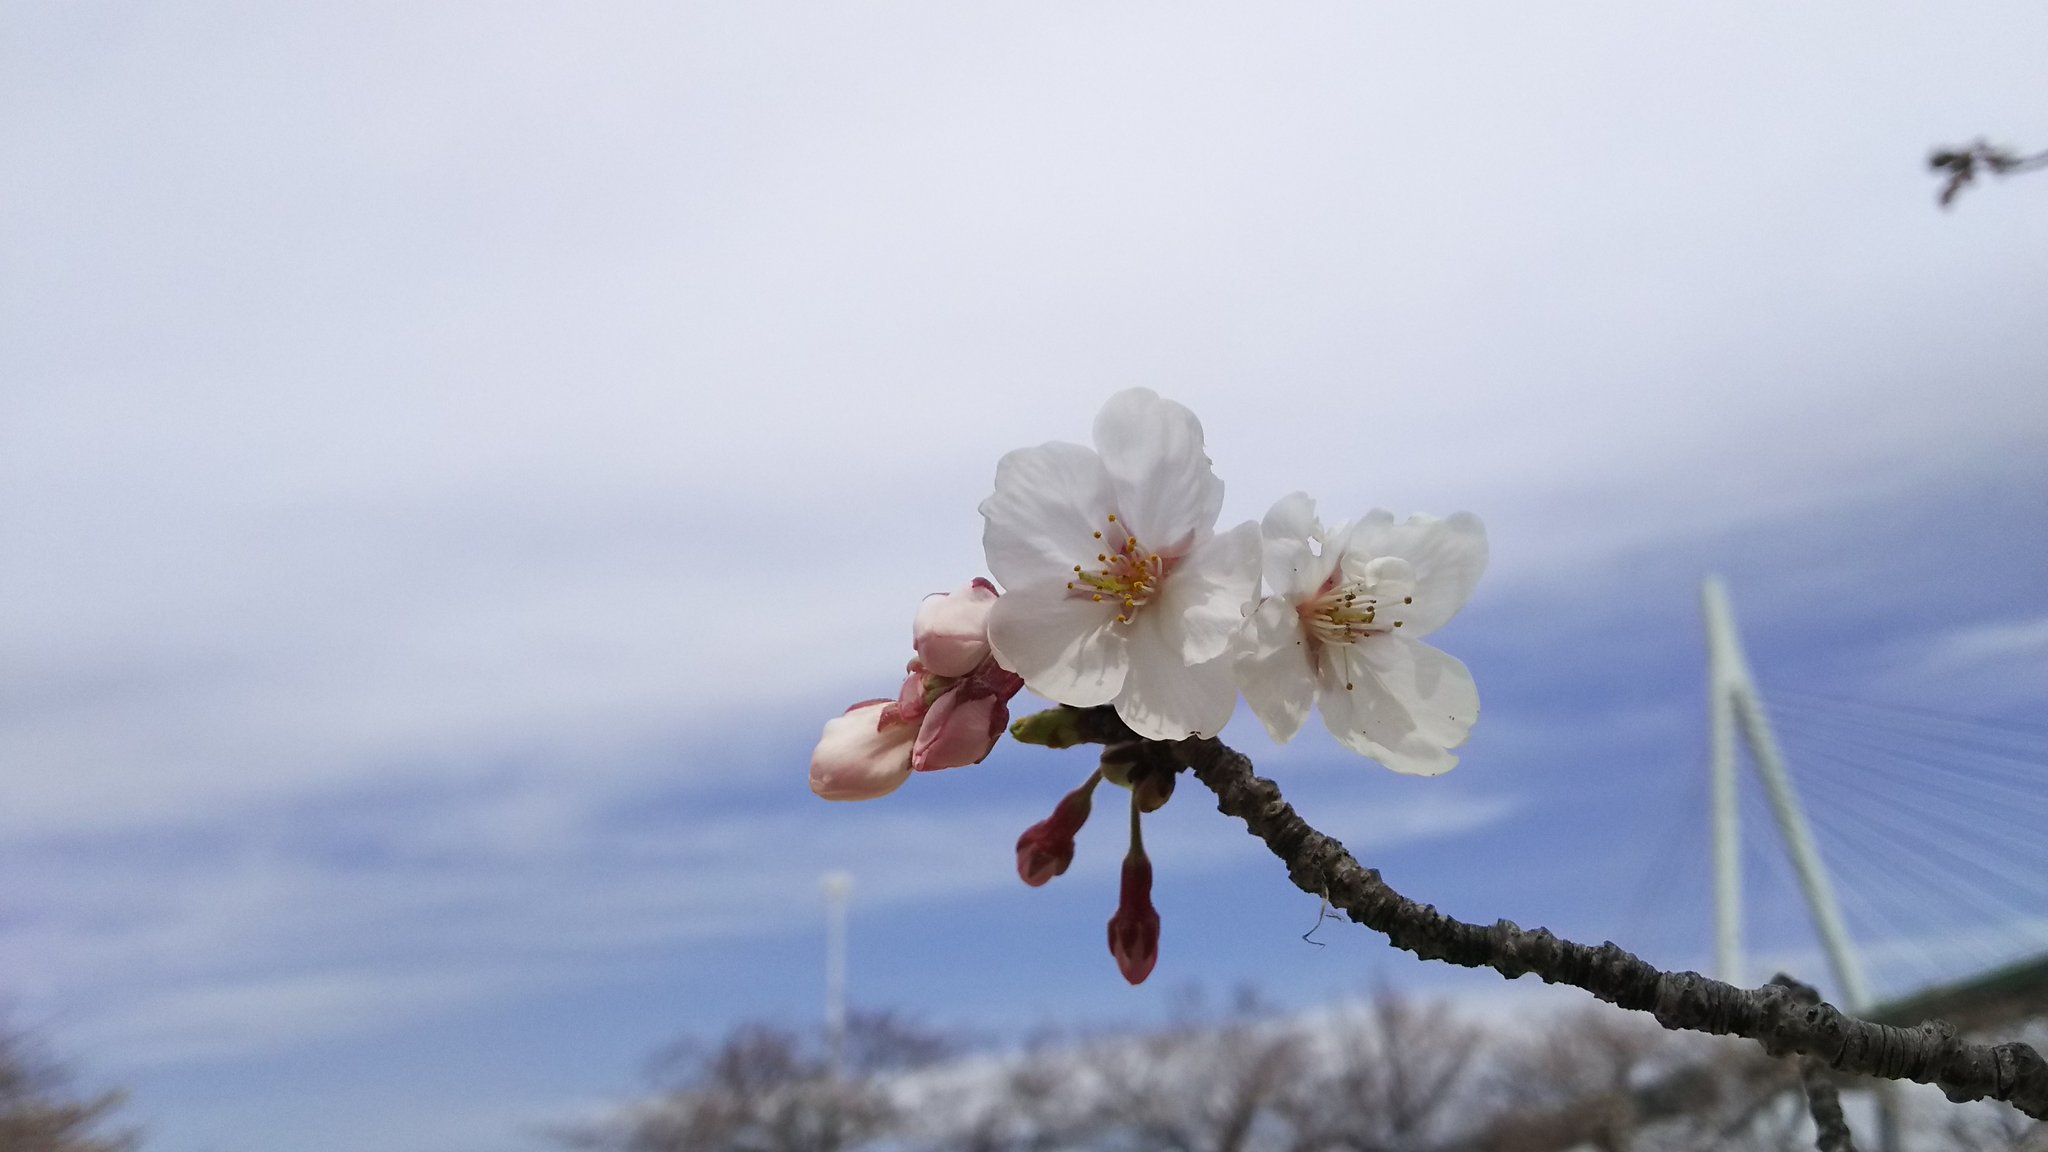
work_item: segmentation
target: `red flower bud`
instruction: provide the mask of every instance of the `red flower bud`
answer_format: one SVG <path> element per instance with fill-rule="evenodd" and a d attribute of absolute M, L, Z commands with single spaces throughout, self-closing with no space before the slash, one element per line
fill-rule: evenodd
<path fill-rule="evenodd" d="M 1075 849 L 1073 839 L 1057 837 L 1048 819 L 1032 826 L 1021 835 L 1016 846 L 1018 873 L 1023 882 L 1032 887 L 1041 886 L 1067 869 L 1071 863 Z"/>
<path fill-rule="evenodd" d="M 1141 846 L 1134 845 L 1123 863 L 1120 905 L 1108 924 L 1109 949 L 1125 979 L 1133 986 L 1144 982 L 1154 969 L 1158 958 L 1160 919 L 1150 900 L 1152 868 Z"/>
<path fill-rule="evenodd" d="M 1021 879 L 1029 886 L 1041 886 L 1068 868 L 1075 852 L 1074 837 L 1086 821 L 1092 807 L 1092 794 L 1096 779 L 1092 777 L 1089 782 L 1064 797 L 1050 817 L 1026 829 L 1017 842 L 1017 867 Z"/>

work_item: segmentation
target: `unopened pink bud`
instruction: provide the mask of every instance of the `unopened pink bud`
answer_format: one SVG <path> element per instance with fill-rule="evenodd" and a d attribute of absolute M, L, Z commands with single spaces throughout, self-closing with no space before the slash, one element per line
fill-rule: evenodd
<path fill-rule="evenodd" d="M 1008 713 L 1006 700 L 987 695 L 973 696 L 959 689 L 942 694 L 925 714 L 918 734 L 912 759 L 913 769 L 920 771 L 931 771 L 978 763 L 988 755 L 1007 727 Z"/>
<path fill-rule="evenodd" d="M 897 700 L 892 704 L 885 724 L 918 724 L 926 713 L 931 695 L 929 678 L 919 664 L 913 661 L 900 688 Z"/>
<path fill-rule="evenodd" d="M 1109 949 L 1125 979 L 1132 985 L 1142 984 L 1157 964 L 1160 929 L 1160 919 L 1150 900 L 1152 868 L 1141 847 L 1134 845 L 1123 864 L 1120 905 L 1108 924 Z"/>
<path fill-rule="evenodd" d="M 994 585 L 986 579 L 978 578 L 950 593 L 936 594 L 925 599 L 917 611 L 913 625 L 913 642 L 919 661 L 933 674 L 948 677 L 963 677 L 974 671 L 991 653 L 987 637 L 987 621 L 991 607 L 1000 596 Z"/>
<path fill-rule="evenodd" d="M 913 758 L 913 767 L 922 772 L 980 763 L 986 757 L 1007 729 L 1009 721 L 1008 700 L 1023 688 L 1023 680 L 987 659 L 967 677 L 942 682 L 930 674 L 913 671 L 912 680 L 922 680 L 929 704 L 922 712 L 921 726 Z M 906 681 L 902 698 L 909 699 L 913 686 Z"/>
<path fill-rule="evenodd" d="M 894 703 L 878 699 L 853 706 L 845 714 L 827 722 L 812 757 L 810 779 L 813 792 L 826 800 L 855 801 L 877 798 L 896 790 L 911 774 L 911 755 L 918 728 L 909 724 L 884 724 L 885 713 Z"/>

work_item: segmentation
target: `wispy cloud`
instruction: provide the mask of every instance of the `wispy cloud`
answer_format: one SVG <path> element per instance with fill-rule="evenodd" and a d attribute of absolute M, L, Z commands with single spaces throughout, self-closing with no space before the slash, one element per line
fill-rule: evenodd
<path fill-rule="evenodd" d="M 853 819 L 809 798 L 794 806 L 763 806 L 753 797 L 651 823 L 584 811 L 551 795 L 454 796 L 379 812 L 364 808 L 339 825 L 298 814 L 293 822 L 345 835 L 350 843 L 258 839 L 233 827 L 139 854 L 116 838 L 65 853 L 16 855 L 14 873 L 38 879 L 16 886 L 5 903 L 17 979 L 42 996 L 96 1005 L 79 1024 L 84 1035 L 134 1063 L 242 1056 L 415 1021 L 430 1003 L 449 1012 L 565 980 L 578 982 L 645 949 L 675 950 L 782 933 L 811 922 L 810 894 L 823 867 L 858 861 L 863 907 L 873 911 L 1018 888 L 1006 847 L 1030 816 L 1012 807 L 950 808 L 942 818 L 881 808 Z M 1464 834 L 1498 823 L 1513 810 L 1507 799 L 1426 795 L 1404 803 L 1324 806 L 1316 813 L 1332 830 L 1378 849 Z M 1219 835 L 1213 821 L 1155 821 L 1154 849 L 1182 875 L 1237 863 L 1264 849 L 1246 835 Z M 1074 876 L 1113 872 L 1119 851 L 1084 852 Z"/>
<path fill-rule="evenodd" d="M 2011 660 L 2026 660 L 2048 668 L 2048 615 L 1955 629 L 1939 636 L 1932 647 L 1931 662 L 1938 666 L 1971 666 Z"/>

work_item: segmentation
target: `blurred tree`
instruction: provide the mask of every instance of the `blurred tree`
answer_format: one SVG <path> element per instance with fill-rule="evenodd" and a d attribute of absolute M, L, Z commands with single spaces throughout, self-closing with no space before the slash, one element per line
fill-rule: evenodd
<path fill-rule="evenodd" d="M 1343 1015 L 1329 1031 L 1314 1062 L 1316 1077 L 1308 1090 L 1294 1092 L 1287 1107 L 1294 1132 L 1289 1152 L 1384 1152 L 1433 1146 L 1448 1138 L 1453 1129 L 1470 1125 L 1476 1106 L 1470 1084 L 1484 1049 L 1479 1028 L 1454 1016 L 1447 1004 L 1416 1002 L 1384 990 L 1354 1012 Z"/>
<path fill-rule="evenodd" d="M 1049 1152 L 1083 1146 L 1096 1131 L 1100 1119 L 1081 1103 L 1089 1099 L 1083 1063 L 1069 1058 L 1073 1045 L 1056 1033 L 1047 1032 L 1034 1037 L 1016 1057 L 987 1065 L 981 1084 L 952 1092 L 953 1108 L 944 1111 L 925 1108 L 910 1143 L 948 1152 Z"/>
<path fill-rule="evenodd" d="M 919 1066 L 952 1054 L 952 1044 L 886 1013 L 859 1013 L 848 1019 L 845 1069 L 833 1068 L 827 1039 L 765 1025 L 744 1025 L 713 1048 L 685 1041 L 656 1059 L 657 1093 L 610 1122 L 563 1135 L 572 1147 L 630 1152 L 832 1152 L 865 1144 L 893 1129 L 901 1114 L 878 1077 L 886 1072 Z"/>
<path fill-rule="evenodd" d="M 1485 1113 L 1493 1118 L 1452 1147 L 1479 1152 L 1552 1152 L 1585 1147 L 1614 1152 L 1643 1148 L 1749 1149 L 1786 1152 L 1805 1143 L 1806 1115 L 1796 1065 L 1767 1056 L 1753 1044 L 1666 1031 L 1648 1020 L 1590 1007 L 1555 1019 L 1502 1049 L 1490 1070 Z"/>
<path fill-rule="evenodd" d="M 1295 1107 L 1292 1097 L 1308 1080 L 1312 1064 L 1301 1032 L 1276 1016 L 1250 992 L 1240 992 L 1231 1010 L 1213 1017 L 1204 1011 L 1198 999 L 1185 1000 L 1174 1022 L 1158 1031 L 1096 1043 L 1075 1054 L 1091 1093 L 1078 1109 L 1098 1133 L 1114 1135 L 1116 1145 L 1137 1152 L 1241 1152 L 1283 1144 Z"/>
<path fill-rule="evenodd" d="M 73 1094 L 69 1072 L 27 1034 L 0 1024 L 0 1152 L 126 1152 L 138 1144 L 134 1133 L 106 1131 L 108 1118 L 121 1104 L 125 1095 L 117 1091 L 83 1097 Z"/>
<path fill-rule="evenodd" d="M 1601 1010 L 1479 1021 L 1450 1008 L 1383 992 L 1362 1003 L 1310 1016 L 1283 1016 L 1247 992 L 1219 1012 L 1187 998 L 1163 1027 L 1080 1036 L 1045 1034 L 1019 1052 L 960 1054 L 955 1045 L 888 1015 L 856 1015 L 849 1028 L 847 1069 L 835 1078 L 824 1040 L 761 1025 L 741 1026 L 717 1045 L 682 1044 L 660 1059 L 655 1094 L 569 1141 L 577 1147 L 612 1152 L 844 1152 L 860 1148 L 941 1152 L 1449 1152 L 1705 1152 L 1709 1149 L 1786 1152 L 1812 1139 L 1798 1068 L 1744 1041 L 1669 1032 L 1646 1020 Z M 1973 1152 L 2037 1151 L 2022 1141 L 2032 1129 L 1989 1111 L 1946 1142 Z"/>
<path fill-rule="evenodd" d="M 2035 1121 L 2008 1107 L 1978 1105 L 1949 1110 L 1944 1114 L 1942 1127 L 1930 1135 L 1943 1147 L 1958 1152 L 2048 1152 L 2048 1123 Z"/>

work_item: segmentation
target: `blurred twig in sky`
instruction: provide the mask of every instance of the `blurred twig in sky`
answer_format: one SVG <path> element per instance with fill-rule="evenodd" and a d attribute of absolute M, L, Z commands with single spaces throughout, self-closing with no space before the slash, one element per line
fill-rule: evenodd
<path fill-rule="evenodd" d="M 2017 154 L 2008 149 L 1991 145 L 1980 139 L 1964 148 L 1938 148 L 1929 156 L 1929 167 L 1935 171 L 1949 173 L 1937 200 L 1944 209 L 1950 207 L 1963 189 L 1973 182 L 1981 170 L 1999 176 L 2048 167 L 2048 151 L 2027 155 Z"/>

